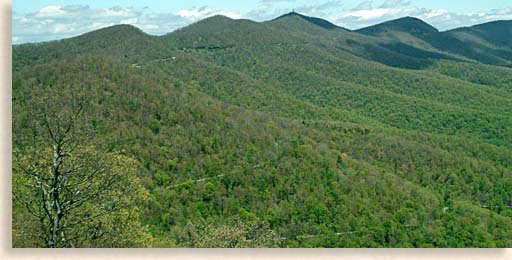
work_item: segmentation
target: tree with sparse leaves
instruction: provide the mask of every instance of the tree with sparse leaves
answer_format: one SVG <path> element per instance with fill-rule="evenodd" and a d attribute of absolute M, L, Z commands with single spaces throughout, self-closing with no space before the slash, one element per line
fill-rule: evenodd
<path fill-rule="evenodd" d="M 14 206 L 25 209 L 25 214 L 17 214 L 13 218 L 24 218 L 24 223 L 32 221 L 38 223 L 24 226 L 37 228 L 28 230 L 14 225 L 14 246 L 28 246 L 32 243 L 47 247 L 100 247 L 147 246 L 151 239 L 144 227 L 139 222 L 139 212 L 135 206 L 137 202 L 147 199 L 147 192 L 140 184 L 136 174 L 137 162 L 129 157 L 117 152 L 103 152 L 94 145 L 94 133 L 87 128 L 85 112 L 89 102 L 71 87 L 64 94 L 72 104 L 65 107 L 52 95 L 44 99 L 39 99 L 33 104 L 32 117 L 34 121 L 34 134 L 31 138 L 32 145 L 13 150 L 13 188 Z"/>

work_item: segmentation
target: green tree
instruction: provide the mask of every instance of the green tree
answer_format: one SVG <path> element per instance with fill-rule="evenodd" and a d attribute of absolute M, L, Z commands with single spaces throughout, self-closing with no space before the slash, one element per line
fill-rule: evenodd
<path fill-rule="evenodd" d="M 237 217 L 233 217 L 220 224 L 215 224 L 199 225 L 192 229 L 194 230 L 192 235 L 194 247 L 205 248 L 262 248 L 273 247 L 279 245 L 279 239 L 276 233 L 268 227 L 268 225 L 260 221 L 246 222 Z"/>

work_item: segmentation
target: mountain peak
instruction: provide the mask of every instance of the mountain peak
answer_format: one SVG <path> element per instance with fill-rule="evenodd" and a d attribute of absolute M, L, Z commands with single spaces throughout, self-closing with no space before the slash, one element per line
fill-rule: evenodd
<path fill-rule="evenodd" d="M 276 18 L 278 19 L 282 17 L 293 16 L 298 16 L 300 17 L 305 16 L 301 14 L 294 11 L 292 11 L 290 12 L 285 14 L 280 16 L 281 17 Z"/>
<path fill-rule="evenodd" d="M 133 25 L 127 24 L 117 24 L 119 25 L 114 25 L 102 28 L 95 31 L 90 32 L 78 37 L 84 37 L 82 36 L 88 37 L 97 36 L 101 37 L 106 36 L 115 37 L 128 38 L 132 36 L 150 36 L 144 32 L 139 28 Z"/>
<path fill-rule="evenodd" d="M 203 26 L 215 28 L 217 27 L 232 26 L 238 23 L 241 20 L 236 20 L 226 16 L 219 14 L 218 14 L 203 19 L 189 25 L 179 30 L 196 27 L 205 27 Z M 206 29 L 208 28 L 203 28 Z"/>
<path fill-rule="evenodd" d="M 422 20 L 416 17 L 410 16 L 405 16 L 403 17 L 388 21 L 390 22 L 394 21 L 396 22 L 401 21 L 412 22 L 421 23 L 425 23 L 425 24 L 427 23 Z"/>
<path fill-rule="evenodd" d="M 409 33 L 416 36 L 423 36 L 432 33 L 440 32 L 436 28 L 427 23 L 422 20 L 415 17 L 408 16 L 400 18 L 375 25 L 357 30 L 357 32 L 369 35 L 378 35 L 385 32 L 393 31 L 404 32 Z"/>
<path fill-rule="evenodd" d="M 114 25 L 102 28 L 97 31 L 103 30 L 108 31 L 116 31 L 120 30 L 136 32 L 143 32 L 142 30 L 135 26 L 130 24 L 116 24 L 118 25 Z"/>
<path fill-rule="evenodd" d="M 289 17 L 294 17 L 303 18 L 308 17 L 304 15 L 294 11 L 291 11 L 291 12 L 284 14 L 272 20 L 278 20 Z"/>
<path fill-rule="evenodd" d="M 308 16 L 298 13 L 293 10 L 293 11 L 290 12 L 280 16 L 274 19 L 273 21 L 280 20 L 292 17 L 296 17 L 304 20 L 317 26 L 330 30 L 341 29 L 345 30 L 345 29 L 334 24 L 326 20 L 320 18 Z"/>
<path fill-rule="evenodd" d="M 218 14 L 216 15 L 215 15 L 208 17 L 202 20 L 205 21 L 231 21 L 235 20 L 231 18 L 224 15 Z"/>

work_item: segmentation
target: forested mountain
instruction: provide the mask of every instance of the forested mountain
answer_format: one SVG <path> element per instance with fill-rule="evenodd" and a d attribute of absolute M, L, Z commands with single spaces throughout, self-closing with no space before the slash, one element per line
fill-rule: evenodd
<path fill-rule="evenodd" d="M 510 21 L 497 21 L 465 28 L 460 28 L 444 32 L 440 32 L 435 28 L 416 18 L 407 17 L 387 22 L 356 31 L 366 35 L 379 36 L 396 37 L 396 35 L 405 34 L 414 38 L 414 40 L 428 45 L 440 51 L 453 54 L 483 63 L 510 67 L 512 58 L 512 46 L 510 40 L 512 37 L 512 25 Z M 414 53 L 422 53 L 415 50 Z"/>
<path fill-rule="evenodd" d="M 357 32 L 370 35 L 376 35 L 389 33 L 394 34 L 397 32 L 401 32 L 408 33 L 414 36 L 421 37 L 426 35 L 433 34 L 440 32 L 436 28 L 417 18 L 411 17 L 405 17 L 394 20 L 389 21 L 376 25 L 364 28 L 357 30 Z"/>
<path fill-rule="evenodd" d="M 334 30 L 348 30 L 346 29 L 338 26 L 326 20 L 314 17 L 306 16 L 293 11 L 291 12 L 283 15 L 275 19 L 276 20 L 281 20 L 287 17 L 293 17 L 297 18 L 302 19 L 308 22 L 316 25 L 325 29 Z"/>
<path fill-rule="evenodd" d="M 131 25 L 117 25 L 59 41 L 13 46 L 13 242 L 15 247 L 52 246 L 103 247 L 512 247 L 512 44 L 512 28 L 508 20 L 441 32 L 419 19 L 407 17 L 355 31 L 344 29 L 324 20 L 292 12 L 264 23 L 214 16 L 160 37 L 148 35 Z M 43 183 L 65 178 L 45 175 L 46 170 L 77 174 L 49 196 Z M 66 198 L 54 215 L 62 224 L 47 220 L 55 205 L 37 207 L 38 201 Z M 87 196 L 79 194 L 86 189 L 96 190 Z M 110 178 L 96 180 L 101 173 Z"/>

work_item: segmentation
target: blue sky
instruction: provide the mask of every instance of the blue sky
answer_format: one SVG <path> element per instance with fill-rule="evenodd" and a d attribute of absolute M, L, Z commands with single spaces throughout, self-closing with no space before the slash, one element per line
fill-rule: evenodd
<path fill-rule="evenodd" d="M 228 0 L 206 1 L 193 0 L 181 1 L 159 0 L 150 1 L 134 0 L 95 0 L 91 1 L 75 0 L 15 0 L 13 4 L 13 43 L 38 42 L 70 37 L 111 25 L 123 23 L 135 25 L 150 34 L 161 35 L 213 15 L 220 14 L 236 19 L 245 18 L 260 21 L 268 20 L 293 10 L 308 15 L 323 18 L 343 27 L 354 29 L 405 16 L 418 17 L 443 31 L 457 27 L 468 26 L 494 20 L 512 20 L 512 0 L 373 0 L 329 0 L 325 1 L 287 0 L 246 0 L 242 1 Z"/>

